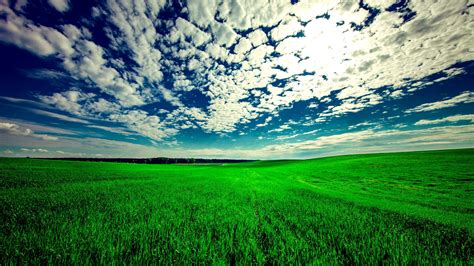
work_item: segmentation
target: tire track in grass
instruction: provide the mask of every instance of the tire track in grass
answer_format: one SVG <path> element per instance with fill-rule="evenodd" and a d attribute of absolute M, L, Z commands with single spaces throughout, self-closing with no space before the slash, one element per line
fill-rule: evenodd
<path fill-rule="evenodd" d="M 278 215 L 276 209 L 282 202 L 273 198 L 276 195 L 286 195 L 286 189 L 295 185 L 292 183 L 288 183 L 288 180 L 279 178 L 278 176 L 274 176 L 270 173 L 266 172 L 261 173 L 257 171 L 249 169 L 245 169 L 246 175 L 251 179 L 252 191 L 252 205 L 254 209 L 254 216 L 257 221 L 256 234 L 258 247 L 263 256 L 262 261 L 265 264 L 273 264 L 281 262 L 282 251 L 285 253 L 290 251 L 291 247 L 287 246 L 285 240 L 287 236 L 283 236 L 283 231 L 287 234 L 291 234 L 294 240 L 298 238 L 298 233 L 294 231 L 288 231 L 284 219 Z"/>
<path fill-rule="evenodd" d="M 465 228 L 474 233 L 474 218 L 466 221 L 465 214 L 457 212 L 436 209 L 423 206 L 418 204 L 414 204 L 406 202 L 400 202 L 391 200 L 384 198 L 383 199 L 374 197 L 359 197 L 355 194 L 349 194 L 337 191 L 326 189 L 301 179 L 295 178 L 296 181 L 307 186 L 317 193 L 325 196 L 350 202 L 363 206 L 377 208 L 411 216 L 415 218 L 423 218 L 437 223 L 453 225 L 460 228 Z M 460 221 L 464 222 L 460 225 Z M 469 215 L 473 217 L 474 215 Z"/>
<path fill-rule="evenodd" d="M 268 263 L 267 258 L 268 260 L 269 254 L 269 246 L 268 235 L 264 232 L 263 228 L 263 224 L 265 221 L 261 214 L 260 207 L 257 202 L 257 189 L 260 185 L 255 183 L 263 181 L 261 180 L 269 181 L 268 179 L 264 179 L 262 175 L 253 170 L 247 168 L 243 171 L 245 171 L 245 175 L 250 181 L 250 185 L 252 186 L 251 190 L 251 194 L 250 203 L 254 210 L 254 215 L 257 222 L 256 233 L 256 237 L 258 248 L 262 253 L 263 257 L 261 258 L 257 257 L 257 262 L 260 263 L 259 259 L 263 260 L 263 262 Z"/>

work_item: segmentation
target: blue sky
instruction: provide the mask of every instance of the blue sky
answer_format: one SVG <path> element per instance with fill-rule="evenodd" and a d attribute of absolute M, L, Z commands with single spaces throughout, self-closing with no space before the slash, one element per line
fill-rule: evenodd
<path fill-rule="evenodd" d="M 70 157 L 194 157 L 268 159 L 287 158 L 306 158 L 342 154 L 474 147 L 474 9 L 471 1 L 392 1 L 280 1 L 232 0 L 146 1 L 0 0 L 0 156 Z"/>

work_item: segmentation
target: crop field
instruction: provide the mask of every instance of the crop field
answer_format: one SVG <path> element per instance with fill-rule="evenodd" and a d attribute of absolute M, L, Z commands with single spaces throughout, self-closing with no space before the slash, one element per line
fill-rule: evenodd
<path fill-rule="evenodd" d="M 287 264 L 291 263 L 334 264 L 436 264 L 443 263 L 473 265 L 474 201 L 474 149 L 344 156 L 298 161 L 267 161 L 231 164 L 199 165 L 157 165 L 114 163 L 60 161 L 31 159 L 0 158 L 0 223 L 1 229 L 0 264 L 20 263 L 89 264 L 99 263 L 156 264 Z"/>

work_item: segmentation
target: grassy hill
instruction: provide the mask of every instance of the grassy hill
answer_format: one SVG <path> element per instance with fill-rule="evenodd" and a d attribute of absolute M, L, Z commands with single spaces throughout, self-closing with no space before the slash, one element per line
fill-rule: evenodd
<path fill-rule="evenodd" d="M 472 264 L 474 245 L 474 149 L 343 156 L 299 161 L 270 161 L 216 165 L 148 165 L 95 162 L 78 162 L 28 159 L 0 159 L 0 221 L 1 233 L 0 263 L 109 263 L 113 262 L 174 264 L 203 263 L 231 264 L 236 263 L 310 263 L 331 264 L 426 263 L 444 262 Z"/>

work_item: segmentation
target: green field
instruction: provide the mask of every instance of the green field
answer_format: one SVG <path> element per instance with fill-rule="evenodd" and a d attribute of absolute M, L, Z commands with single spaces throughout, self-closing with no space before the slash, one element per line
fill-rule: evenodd
<path fill-rule="evenodd" d="M 427 264 L 444 263 L 473 265 L 474 201 L 474 149 L 345 156 L 299 161 L 270 161 L 217 165 L 145 165 L 118 163 L 78 162 L 26 159 L 0 159 L 0 182 L 1 230 L 0 264 L 19 263 L 120 263 L 187 264 L 191 263 L 214 264 L 286 264 L 293 263 L 334 264 Z"/>

